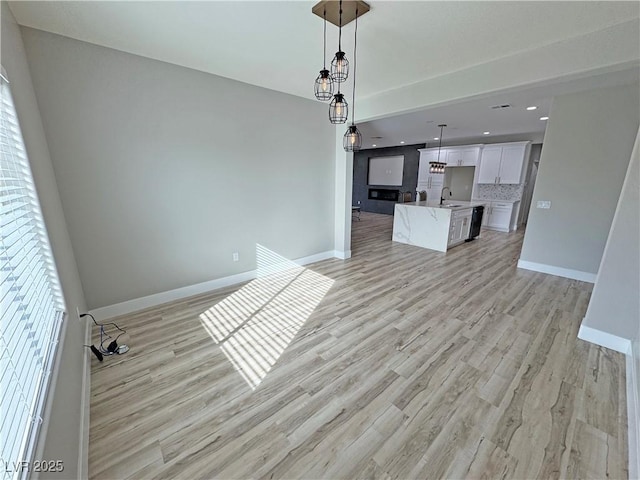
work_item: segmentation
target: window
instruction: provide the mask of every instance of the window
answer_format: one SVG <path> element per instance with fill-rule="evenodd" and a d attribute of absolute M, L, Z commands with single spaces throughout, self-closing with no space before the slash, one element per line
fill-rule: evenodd
<path fill-rule="evenodd" d="M 3 69 L 0 81 L 0 301 L 0 451 L 2 459 L 2 479 L 17 478 L 22 474 L 21 462 L 31 460 L 35 446 L 63 316 L 63 303 L 58 279 L 11 94 L 8 80 Z"/>

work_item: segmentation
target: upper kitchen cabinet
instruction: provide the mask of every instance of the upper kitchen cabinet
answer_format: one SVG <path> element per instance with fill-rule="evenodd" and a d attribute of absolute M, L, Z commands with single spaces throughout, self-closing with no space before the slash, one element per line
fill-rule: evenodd
<path fill-rule="evenodd" d="M 438 153 L 437 149 L 433 150 L 420 149 L 420 155 L 418 175 L 418 182 L 427 182 L 431 176 L 436 175 L 442 176 L 442 174 L 431 174 L 429 171 L 429 162 L 438 162 Z"/>
<path fill-rule="evenodd" d="M 476 166 L 480 157 L 481 145 L 470 145 L 461 147 L 447 148 L 446 152 L 442 151 L 446 154 L 446 161 L 447 167 L 466 166 Z"/>
<path fill-rule="evenodd" d="M 435 149 L 420 149 L 420 157 L 418 173 L 417 191 L 426 191 L 428 201 L 432 201 L 440 198 L 441 190 L 443 188 L 444 178 L 444 173 L 429 173 L 430 167 L 429 162 L 438 162 L 438 148 Z M 442 160 L 442 151 L 440 157 Z"/>
<path fill-rule="evenodd" d="M 513 143 L 486 145 L 482 150 L 477 184 L 519 184 L 523 182 L 526 168 L 526 159 L 528 158 L 530 149 L 530 142 L 517 142 Z"/>
<path fill-rule="evenodd" d="M 450 147 L 442 147 L 439 156 L 439 161 L 446 164 L 447 167 L 466 166 L 476 166 L 479 160 L 482 147 L 482 145 L 464 145 L 466 146 Z M 426 162 L 438 162 L 438 148 L 436 148 L 420 149 L 421 155 L 421 162 L 424 158 Z"/>

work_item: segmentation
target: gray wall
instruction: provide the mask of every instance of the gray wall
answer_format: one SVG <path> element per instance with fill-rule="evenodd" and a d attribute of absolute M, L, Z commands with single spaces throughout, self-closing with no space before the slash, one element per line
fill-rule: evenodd
<path fill-rule="evenodd" d="M 640 158 L 640 129 L 635 146 L 604 252 L 595 284 L 583 325 L 637 342 L 640 325 Z"/>
<path fill-rule="evenodd" d="M 362 150 L 354 154 L 353 171 L 353 179 L 352 204 L 361 206 L 362 211 L 386 214 L 393 214 L 395 205 L 395 202 L 379 200 L 368 200 L 368 189 L 377 187 L 368 185 L 368 159 L 374 157 L 387 156 L 404 155 L 404 160 L 403 183 L 401 187 L 380 186 L 379 188 L 386 189 L 396 189 L 402 191 L 410 191 L 414 198 L 417 185 L 417 179 L 420 153 L 418 148 L 424 148 L 424 144 L 411 145 Z"/>
<path fill-rule="evenodd" d="M 1 58 L 9 79 L 17 113 L 50 241 L 68 312 L 72 312 L 65 322 L 62 341 L 59 345 L 58 364 L 52 379 L 52 387 L 47 406 L 48 413 L 43 424 L 36 457 L 40 459 L 58 459 L 64 462 L 65 469 L 60 478 L 79 478 L 78 464 L 81 448 L 81 425 L 83 373 L 83 367 L 86 361 L 84 345 L 85 324 L 78 321 L 75 314 L 76 307 L 85 310 L 86 306 L 69 237 L 52 165 L 19 28 L 5 1 L 1 3 Z"/>
<path fill-rule="evenodd" d="M 255 269 L 257 243 L 291 259 L 334 250 L 334 129 L 326 117 L 326 105 L 184 68 L 27 28 L 22 30 L 31 71 L 88 306 L 93 309 Z M 239 262 L 232 262 L 232 252 L 239 252 Z"/>
<path fill-rule="evenodd" d="M 638 84 L 629 86 L 606 88 L 560 96 L 554 99 L 547 128 L 521 255 L 521 260 L 593 274 L 597 272 L 631 154 L 640 119 Z M 551 208 L 547 210 L 535 208 L 537 200 L 551 200 Z"/>

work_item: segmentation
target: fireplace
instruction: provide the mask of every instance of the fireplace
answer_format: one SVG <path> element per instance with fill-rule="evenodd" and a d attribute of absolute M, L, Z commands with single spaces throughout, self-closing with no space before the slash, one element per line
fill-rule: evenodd
<path fill-rule="evenodd" d="M 368 198 L 372 200 L 377 200 L 390 201 L 397 202 L 399 197 L 399 190 L 395 189 L 388 189 L 370 188 L 368 191 Z"/>

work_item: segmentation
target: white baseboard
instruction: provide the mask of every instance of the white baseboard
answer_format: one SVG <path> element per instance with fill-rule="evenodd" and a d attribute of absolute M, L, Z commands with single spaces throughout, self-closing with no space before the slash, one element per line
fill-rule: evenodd
<path fill-rule="evenodd" d="M 530 270 L 562 277 L 573 279 L 590 283 L 595 283 L 597 274 L 564 268 L 555 266 L 520 260 L 519 259 L 517 266 L 519 268 Z"/>
<path fill-rule="evenodd" d="M 82 392 L 80 420 L 80 439 L 78 465 L 78 479 L 89 479 L 88 470 L 89 438 L 90 428 L 90 406 L 91 384 L 91 360 L 92 354 L 91 350 L 85 348 L 83 359 L 84 363 L 83 367 Z M 91 323 L 88 321 L 84 321 L 85 325 L 85 345 L 91 345 Z"/>
<path fill-rule="evenodd" d="M 201 294 L 225 287 L 234 285 L 252 280 L 256 278 L 257 274 L 256 270 L 249 271 L 196 284 L 135 299 L 91 310 L 91 312 L 98 320 L 102 320 L 142 310 L 178 300 Z M 327 251 L 293 260 L 292 262 L 300 265 L 304 265 L 313 263 L 331 258 L 344 258 L 336 254 L 345 252 L 331 251 Z"/>
<path fill-rule="evenodd" d="M 345 260 L 344 259 L 352 258 L 351 257 L 351 250 L 343 251 L 334 250 L 333 255 L 336 258 Z"/>
<path fill-rule="evenodd" d="M 490 230 L 497 231 L 505 233 L 509 233 L 510 232 L 510 228 L 493 227 L 491 226 L 482 226 L 481 228 L 487 229 Z"/>
<path fill-rule="evenodd" d="M 632 347 L 627 357 L 626 367 L 627 399 L 628 431 L 629 471 L 629 479 L 636 479 L 640 478 L 640 400 L 639 396 L 640 373 L 637 368 L 636 357 L 640 357 L 640 351 L 634 351 L 634 347 L 632 343 Z M 636 349 L 640 347 L 636 345 Z"/>
<path fill-rule="evenodd" d="M 578 334 L 578 338 L 600 346 L 614 350 L 625 354 L 629 354 L 631 346 L 631 341 L 625 338 L 614 335 L 585 325 L 581 325 Z"/>

